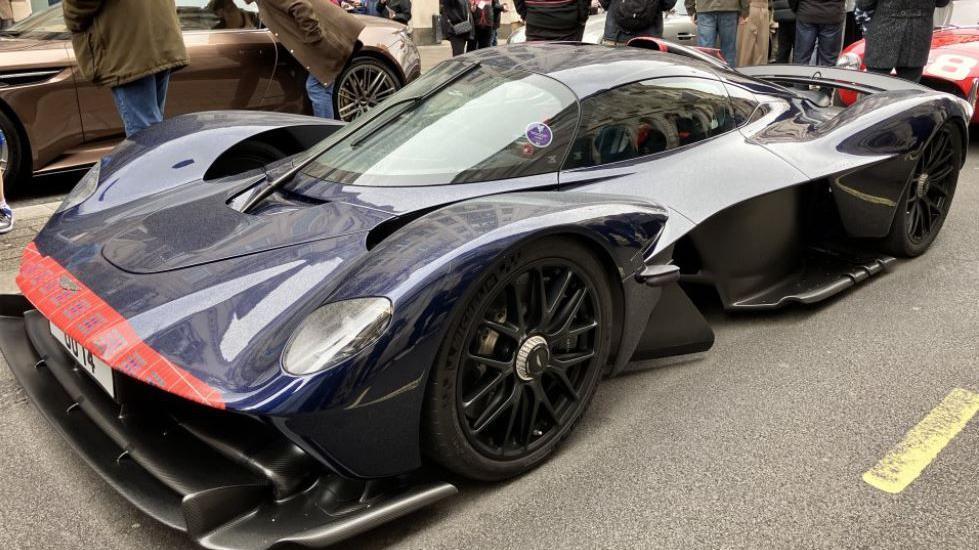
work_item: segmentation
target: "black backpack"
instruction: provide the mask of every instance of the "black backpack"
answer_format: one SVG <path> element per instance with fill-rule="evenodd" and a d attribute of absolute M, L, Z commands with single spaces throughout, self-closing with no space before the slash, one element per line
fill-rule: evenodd
<path fill-rule="evenodd" d="M 642 31 L 650 27 L 658 18 L 660 10 L 660 4 L 659 0 L 619 0 L 613 8 L 613 15 L 618 25 L 624 30 L 634 32 Z"/>

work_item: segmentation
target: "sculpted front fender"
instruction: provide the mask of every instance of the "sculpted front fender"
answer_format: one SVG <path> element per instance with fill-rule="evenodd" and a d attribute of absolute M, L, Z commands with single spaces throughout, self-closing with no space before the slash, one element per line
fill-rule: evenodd
<path fill-rule="evenodd" d="M 351 474 L 368 477 L 397 474 L 415 469 L 421 464 L 419 444 L 421 414 L 427 378 L 455 312 L 482 276 L 507 254 L 527 242 L 552 234 L 570 235 L 587 241 L 618 275 L 623 302 L 630 304 L 622 326 L 642 332 L 654 302 L 637 295 L 642 289 L 634 276 L 647 250 L 651 250 L 666 221 L 666 211 L 656 205 L 627 198 L 568 192 L 530 192 L 499 195 L 466 201 L 437 210 L 402 227 L 378 245 L 351 271 L 329 301 L 365 296 L 387 296 L 394 304 L 394 317 L 386 334 L 366 353 L 345 364 L 335 392 L 317 413 L 283 419 L 279 427 L 294 437 L 313 442 Z M 638 341 L 624 334 L 620 341 Z M 618 352 L 628 358 L 632 350 Z"/>

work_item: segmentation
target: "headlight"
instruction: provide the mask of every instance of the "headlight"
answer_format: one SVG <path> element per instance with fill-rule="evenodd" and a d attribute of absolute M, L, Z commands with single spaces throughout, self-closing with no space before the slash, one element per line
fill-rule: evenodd
<path fill-rule="evenodd" d="M 100 177 L 100 173 L 101 161 L 99 161 L 85 174 L 63 201 L 56 211 L 56 213 L 60 213 L 78 205 L 88 199 L 95 193 Z"/>
<path fill-rule="evenodd" d="M 861 60 L 859 56 L 853 53 L 845 53 L 840 56 L 837 62 L 837 67 L 846 69 L 859 70 L 861 65 Z"/>
<path fill-rule="evenodd" d="M 282 362 L 285 372 L 296 375 L 307 375 L 325 370 L 358 353 L 378 339 L 387 327 L 391 319 L 393 311 L 391 302 L 387 298 L 374 297 L 353 299 L 324 305 L 305 318 L 284 349 Z"/>

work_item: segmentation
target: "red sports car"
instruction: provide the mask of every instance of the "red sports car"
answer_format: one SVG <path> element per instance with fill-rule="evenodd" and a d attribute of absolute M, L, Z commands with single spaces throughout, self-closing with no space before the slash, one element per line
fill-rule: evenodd
<path fill-rule="evenodd" d="M 934 32 L 928 63 L 924 69 L 921 83 L 931 88 L 968 99 L 975 97 L 974 89 L 979 81 L 979 0 L 956 0 L 947 8 L 936 10 L 936 28 Z M 864 59 L 865 43 L 861 39 L 844 50 L 839 59 L 837 65 L 843 68 L 865 70 Z M 848 105 L 854 102 L 857 96 L 854 92 L 841 92 L 840 96 L 843 103 Z M 973 113 L 973 123 L 979 123 L 979 113 Z"/>

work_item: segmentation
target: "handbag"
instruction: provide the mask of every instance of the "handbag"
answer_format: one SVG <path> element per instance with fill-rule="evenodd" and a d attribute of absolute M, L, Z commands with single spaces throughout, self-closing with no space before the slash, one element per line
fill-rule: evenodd
<path fill-rule="evenodd" d="M 467 19 L 458 23 L 450 25 L 454 36 L 465 35 L 469 34 L 473 29 L 473 27 L 470 18 Z"/>

